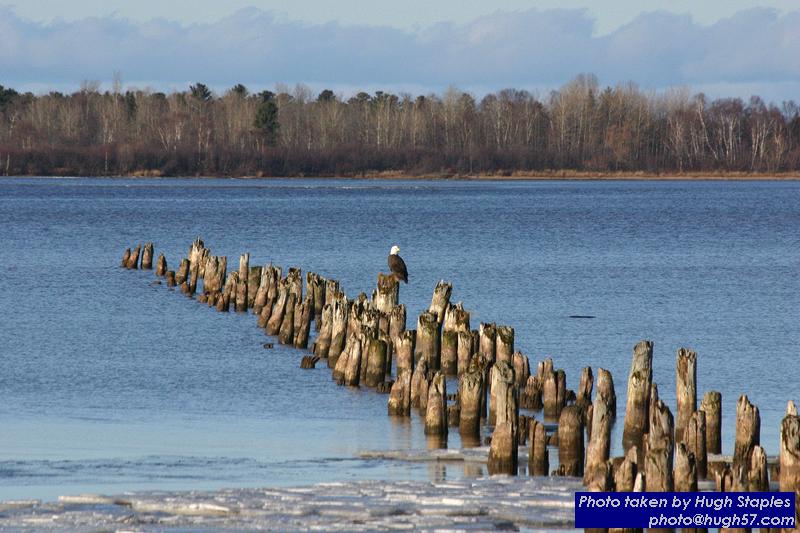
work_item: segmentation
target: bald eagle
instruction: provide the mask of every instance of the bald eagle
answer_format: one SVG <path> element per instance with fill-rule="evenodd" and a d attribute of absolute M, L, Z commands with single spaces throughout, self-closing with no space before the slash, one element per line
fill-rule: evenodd
<path fill-rule="evenodd" d="M 391 248 L 388 258 L 388 265 L 392 273 L 397 280 L 408 284 L 408 275 L 406 265 L 402 258 L 399 255 L 400 248 L 396 245 Z"/>

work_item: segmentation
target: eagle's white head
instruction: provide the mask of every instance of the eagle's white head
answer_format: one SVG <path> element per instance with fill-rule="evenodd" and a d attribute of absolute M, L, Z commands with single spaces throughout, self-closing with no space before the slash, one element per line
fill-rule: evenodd
<path fill-rule="evenodd" d="M 392 247 L 390 251 L 390 255 L 396 255 L 400 252 L 400 248 L 396 245 L 392 246 Z"/>

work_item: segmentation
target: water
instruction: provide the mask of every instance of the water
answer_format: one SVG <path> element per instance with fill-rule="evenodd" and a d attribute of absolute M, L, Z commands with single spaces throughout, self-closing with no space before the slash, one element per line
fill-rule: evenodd
<path fill-rule="evenodd" d="M 386 417 L 386 395 L 335 386 L 327 369 L 300 371 L 301 352 L 279 346 L 265 351 L 265 337 L 252 316 L 218 313 L 162 286 L 152 286 L 153 272 L 129 272 L 118 267 L 124 247 L 152 239 L 174 269 L 197 234 L 216 255 L 226 255 L 234 267 L 239 254 L 249 250 L 252 262 L 302 267 L 339 280 L 349 296 L 371 291 L 391 245 L 398 244 L 409 268 L 410 284 L 400 290 L 412 318 L 428 305 L 434 284 L 442 278 L 454 283 L 453 299 L 472 311 L 472 325 L 491 320 L 516 327 L 516 345 L 535 362 L 549 355 L 567 372 L 568 386 L 575 390 L 582 366 L 605 367 L 613 372 L 620 409 L 624 409 L 626 378 L 633 345 L 644 337 L 655 341 L 654 375 L 662 398 L 674 409 L 674 361 L 678 346 L 697 350 L 699 391 L 722 390 L 724 452 L 732 452 L 736 397 L 746 392 L 762 413 L 762 442 L 770 455 L 777 452 L 779 423 L 788 399 L 800 399 L 794 375 L 799 335 L 800 182 L 464 182 L 316 180 L 212 180 L 48 179 L 0 179 L 0 292 L 5 309 L 0 325 L 0 499 L 42 498 L 76 493 L 290 486 L 371 480 L 443 482 L 481 474 L 458 463 L 425 463 L 359 458 L 364 450 L 418 450 L 427 448 L 419 416 L 404 424 Z M 620 447 L 620 422 L 612 435 L 617 452 Z M 460 447 L 457 431 L 450 434 L 450 448 Z M 595 319 L 570 319 L 569 315 L 593 315 Z"/>

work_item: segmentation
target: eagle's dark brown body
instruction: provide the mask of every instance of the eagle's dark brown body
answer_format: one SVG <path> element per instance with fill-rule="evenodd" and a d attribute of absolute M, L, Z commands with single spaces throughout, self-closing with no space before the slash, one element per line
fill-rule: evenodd
<path fill-rule="evenodd" d="M 406 265 L 403 259 L 397 254 L 390 254 L 388 257 L 388 264 L 389 268 L 397 280 L 408 284 L 408 274 Z"/>

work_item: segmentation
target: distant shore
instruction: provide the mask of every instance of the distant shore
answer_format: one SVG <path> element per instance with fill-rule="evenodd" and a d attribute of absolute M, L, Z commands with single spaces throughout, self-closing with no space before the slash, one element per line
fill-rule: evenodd
<path fill-rule="evenodd" d="M 353 179 L 376 180 L 449 180 L 472 181 L 656 181 L 709 181 L 713 180 L 724 181 L 800 181 L 800 172 L 762 173 L 734 172 L 688 172 L 684 173 L 612 172 L 574 171 L 570 170 L 525 172 L 467 174 L 449 173 L 424 173 L 418 174 L 399 171 L 389 171 L 358 173 L 342 175 L 306 175 L 302 174 L 279 176 L 265 175 L 260 173 L 249 175 L 166 175 L 158 171 L 142 170 L 126 175 L 96 176 L 79 176 L 67 173 L 49 176 L 31 175 L 3 176 L 12 178 L 41 177 L 64 177 L 110 178 L 209 179 Z"/>

